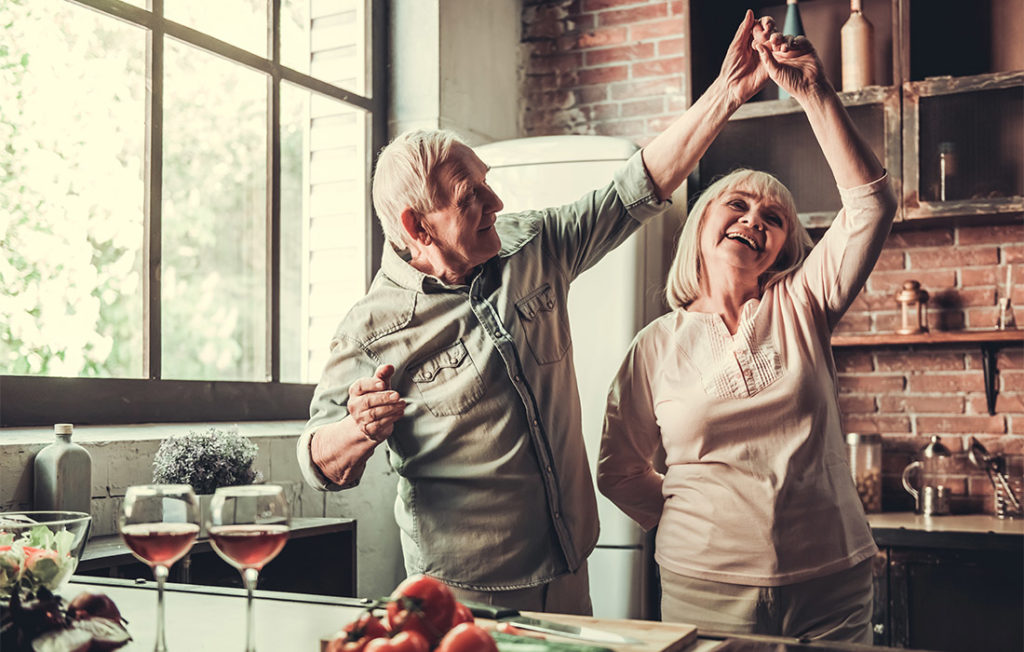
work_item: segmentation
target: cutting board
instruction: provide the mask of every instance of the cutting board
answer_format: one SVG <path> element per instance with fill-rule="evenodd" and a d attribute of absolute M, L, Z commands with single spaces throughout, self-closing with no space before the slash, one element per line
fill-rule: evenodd
<path fill-rule="evenodd" d="M 644 643 L 627 645 L 601 644 L 618 652 L 675 652 L 685 649 L 697 639 L 697 628 L 691 625 L 640 620 L 608 619 L 581 616 L 528 612 L 523 612 L 523 615 L 572 625 L 592 627 L 606 631 L 613 632 L 638 639 Z M 545 635 L 551 640 L 581 642 L 577 640 L 552 635 Z M 489 621 L 477 619 L 482 625 Z"/>
<path fill-rule="evenodd" d="M 523 615 L 571 625 L 588 626 L 632 637 L 643 642 L 639 644 L 601 644 L 553 635 L 542 635 L 549 640 L 601 645 L 617 652 L 675 652 L 683 650 L 697 639 L 697 628 L 691 625 L 638 620 L 603 619 L 590 617 L 532 612 L 523 612 Z M 493 630 L 496 623 L 492 620 L 477 618 L 476 623 L 489 630 Z M 321 652 L 325 650 L 330 639 L 324 637 L 321 641 Z"/>

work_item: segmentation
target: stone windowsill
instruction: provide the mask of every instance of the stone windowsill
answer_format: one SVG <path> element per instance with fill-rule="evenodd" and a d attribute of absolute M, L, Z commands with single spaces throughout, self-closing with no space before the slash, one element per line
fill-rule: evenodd
<path fill-rule="evenodd" d="M 237 427 L 239 434 L 256 439 L 264 437 L 298 436 L 305 425 L 305 421 L 293 420 L 280 421 L 195 423 L 160 423 L 117 425 L 76 425 L 74 429 L 73 441 L 79 443 L 88 443 L 99 444 L 111 442 L 162 440 L 173 436 L 186 434 L 190 431 L 205 431 L 209 428 L 233 429 Z M 10 427 L 0 428 L 0 446 L 46 444 L 54 440 L 53 426 L 39 427 Z"/>

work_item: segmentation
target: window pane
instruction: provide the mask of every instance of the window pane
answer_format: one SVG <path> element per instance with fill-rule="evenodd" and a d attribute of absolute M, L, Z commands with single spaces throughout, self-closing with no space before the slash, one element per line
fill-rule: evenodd
<path fill-rule="evenodd" d="M 218 39 L 265 57 L 269 56 L 267 46 L 268 0 L 164 0 L 164 14 L 168 19 L 206 33 Z"/>
<path fill-rule="evenodd" d="M 287 382 L 316 382 L 326 359 L 329 341 L 338 323 L 354 302 L 365 293 L 366 219 L 369 209 L 366 172 L 368 133 L 367 115 L 364 111 L 286 83 L 282 85 L 281 102 L 282 110 L 281 151 L 282 196 L 281 209 L 282 233 L 281 380 Z"/>
<path fill-rule="evenodd" d="M 230 380 L 266 380 L 266 157 L 267 87 L 265 75 L 172 40 L 167 39 L 164 124 L 161 308 L 163 378 L 179 379 Z"/>
<path fill-rule="evenodd" d="M 368 17 L 368 2 L 364 0 L 282 0 L 281 62 L 285 65 L 361 95 L 368 95 L 367 59 L 369 50 Z"/>
<path fill-rule="evenodd" d="M 145 32 L 68 2 L 0 2 L 0 143 L 0 312 L 0 373 L 60 376 L 142 376 L 142 265 L 145 132 Z"/>

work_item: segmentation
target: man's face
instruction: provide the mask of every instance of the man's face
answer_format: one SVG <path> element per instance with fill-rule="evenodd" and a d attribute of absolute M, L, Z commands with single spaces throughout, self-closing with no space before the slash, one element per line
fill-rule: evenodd
<path fill-rule="evenodd" d="M 500 248 L 500 241 L 494 226 L 496 215 L 503 207 L 503 203 L 486 182 L 487 167 L 468 146 L 456 144 L 452 149 L 448 160 L 441 164 L 435 175 L 436 182 L 440 184 L 443 207 L 428 213 L 423 218 L 423 227 L 431 237 L 431 246 L 435 248 L 448 268 L 460 276 L 496 255 Z"/>

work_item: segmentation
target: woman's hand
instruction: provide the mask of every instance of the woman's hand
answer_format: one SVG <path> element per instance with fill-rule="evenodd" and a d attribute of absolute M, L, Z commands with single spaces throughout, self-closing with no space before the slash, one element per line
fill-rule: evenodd
<path fill-rule="evenodd" d="M 752 46 L 759 56 L 762 67 L 773 81 L 799 101 L 803 100 L 814 94 L 835 92 L 823 71 L 823 66 L 813 46 L 805 36 L 785 36 L 774 30 L 773 25 L 771 30 L 755 30 Z"/>
<path fill-rule="evenodd" d="M 718 79 L 724 83 L 732 102 L 738 107 L 762 89 L 768 78 L 768 73 L 759 60 L 758 53 L 754 50 L 755 36 L 765 40 L 764 34 L 774 30 L 774 20 L 767 16 L 755 21 L 753 11 L 747 10 L 743 21 L 737 30 L 725 56 Z"/>

